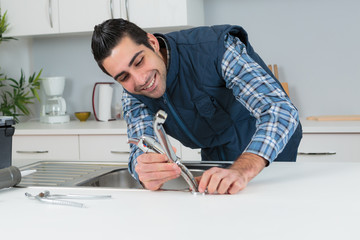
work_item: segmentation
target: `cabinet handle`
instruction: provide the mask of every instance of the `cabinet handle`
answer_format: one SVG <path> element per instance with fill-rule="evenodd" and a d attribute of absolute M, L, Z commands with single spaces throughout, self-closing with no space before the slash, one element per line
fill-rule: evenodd
<path fill-rule="evenodd" d="M 109 152 L 116 154 L 128 154 L 131 152 L 127 151 L 116 151 L 112 150 Z"/>
<path fill-rule="evenodd" d="M 127 0 L 125 0 L 125 6 L 126 14 L 126 18 L 129 22 L 130 21 L 129 14 L 129 1 Z"/>
<path fill-rule="evenodd" d="M 110 0 L 110 7 L 111 19 L 115 18 L 114 17 L 113 10 L 113 0 Z"/>
<path fill-rule="evenodd" d="M 49 153 L 49 151 L 47 150 L 42 150 L 28 151 L 23 151 L 20 150 L 16 151 L 16 153 L 23 154 L 27 154 L 31 153 L 32 154 L 36 154 Z"/>
<path fill-rule="evenodd" d="M 328 152 L 298 152 L 298 155 L 334 155 L 337 153 L 335 152 L 330 151 Z"/>
<path fill-rule="evenodd" d="M 52 0 L 48 0 L 48 9 L 49 15 L 50 27 L 53 28 L 52 13 Z"/>

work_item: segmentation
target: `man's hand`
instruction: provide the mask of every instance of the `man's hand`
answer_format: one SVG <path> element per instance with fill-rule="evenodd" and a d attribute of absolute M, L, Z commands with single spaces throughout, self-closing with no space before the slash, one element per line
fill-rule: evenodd
<path fill-rule="evenodd" d="M 158 190 L 165 182 L 175 178 L 179 177 L 181 173 L 181 169 L 177 165 L 176 163 L 169 163 L 166 154 L 148 153 L 140 155 L 137 159 L 137 164 L 135 168 L 140 180 L 145 188 L 151 190 Z"/>
<path fill-rule="evenodd" d="M 245 188 L 250 180 L 256 176 L 265 166 L 267 162 L 266 160 L 259 156 L 251 153 L 243 153 L 233 164 L 229 169 L 216 168 L 216 167 L 210 169 L 204 172 L 202 176 L 197 178 L 199 185 L 198 189 L 202 194 L 207 189 L 208 193 L 212 194 L 216 192 L 220 194 L 234 194 Z"/>

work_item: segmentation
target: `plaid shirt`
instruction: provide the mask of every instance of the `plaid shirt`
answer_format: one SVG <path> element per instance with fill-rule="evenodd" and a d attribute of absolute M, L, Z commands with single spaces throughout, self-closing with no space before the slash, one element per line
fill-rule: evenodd
<path fill-rule="evenodd" d="M 223 78 L 226 83 L 226 87 L 232 90 L 236 99 L 247 108 L 251 115 L 257 119 L 256 124 L 257 129 L 245 151 L 256 154 L 272 162 L 284 148 L 289 139 L 296 130 L 298 123 L 298 113 L 295 107 L 291 103 L 289 99 L 274 79 L 257 63 L 247 54 L 245 45 L 239 39 L 229 34 L 225 36 L 224 43 L 226 48 L 221 65 Z M 123 103 L 124 117 L 128 125 L 128 138 L 138 138 L 143 135 L 154 136 L 152 125 L 153 117 L 144 104 L 124 91 L 122 99 Z M 139 179 L 134 169 L 137 163 L 136 158 L 143 152 L 134 145 L 130 143 L 131 151 L 129 161 L 129 170 L 136 179 Z"/>

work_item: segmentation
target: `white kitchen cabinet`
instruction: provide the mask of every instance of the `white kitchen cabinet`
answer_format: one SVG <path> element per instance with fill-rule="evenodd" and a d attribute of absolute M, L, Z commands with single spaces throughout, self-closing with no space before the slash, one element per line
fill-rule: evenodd
<path fill-rule="evenodd" d="M 8 32 L 3 36 L 15 36 L 44 35 L 58 33 L 88 32 L 93 31 L 95 25 L 100 23 L 105 20 L 112 18 L 117 18 L 121 17 L 121 12 L 122 0 L 43 0 L 0 0 L 1 8 L 2 12 L 7 11 L 8 21 L 10 25 Z"/>
<path fill-rule="evenodd" d="M 54 160 L 77 161 L 91 161 L 124 162 L 128 162 L 130 148 L 128 142 L 126 124 L 124 121 L 114 121 L 106 122 L 88 121 L 84 123 L 77 121 L 73 121 L 63 124 L 46 124 L 38 122 L 26 122 L 15 125 L 15 133 L 13 137 L 12 155 L 13 165 L 17 166 L 21 166 L 42 160 L 50 161 Z M 171 144 L 177 149 L 176 155 L 182 158 L 182 146 L 179 141 L 169 137 Z"/>
<path fill-rule="evenodd" d="M 15 37 L 24 36 L 44 35 L 60 33 L 70 33 L 93 32 L 94 26 L 110 18 L 123 18 L 132 21 L 144 29 L 171 30 L 184 28 L 192 26 L 204 25 L 204 17 L 203 0 L 98 0 L 0 0 L 1 12 L 7 11 L 8 21 L 10 25 L 8 31 L 4 36 L 11 36 Z"/>
<path fill-rule="evenodd" d="M 79 160 L 79 143 L 77 135 L 23 135 L 19 136 L 13 136 L 12 157 L 12 161 L 14 166 L 20 166 L 43 160 Z"/>
<path fill-rule="evenodd" d="M 80 161 L 109 161 L 124 162 L 128 162 L 129 154 L 129 144 L 127 144 L 127 135 L 79 135 L 80 145 Z"/>
<path fill-rule="evenodd" d="M 201 161 L 201 149 L 193 149 L 183 146 L 181 148 L 182 157 L 182 161 Z"/>
<path fill-rule="evenodd" d="M 299 163 L 300 162 L 360 162 L 360 134 L 352 133 L 304 133 L 299 149 L 298 158 Z"/>
<path fill-rule="evenodd" d="M 128 139 L 126 134 L 122 135 L 79 135 L 80 149 L 80 161 L 103 161 L 128 162 L 130 150 L 129 144 L 127 143 Z M 170 142 L 177 150 L 176 154 L 180 157 L 182 153 L 181 148 L 180 142 L 170 137 Z"/>
<path fill-rule="evenodd" d="M 121 1 L 119 0 L 59 0 L 59 11 L 60 33 L 87 32 L 94 31 L 94 26 L 108 19 L 121 17 Z"/>
<path fill-rule="evenodd" d="M 326 163 L 335 162 L 360 162 L 360 121 L 316 121 L 302 120 L 303 130 L 303 138 L 301 141 L 298 151 L 298 155 L 297 162 L 322 162 Z"/>
<path fill-rule="evenodd" d="M 129 148 L 126 135 L 126 123 L 122 121 L 101 122 L 93 121 L 82 122 L 76 121 L 70 121 L 69 123 L 59 124 L 48 124 L 37 122 L 27 122 L 15 124 L 15 133 L 13 137 L 12 156 L 13 165 L 20 166 L 43 160 L 50 161 L 54 160 L 73 161 L 113 161 L 122 162 L 127 161 Z M 125 153 L 120 154 L 121 150 Z"/>
<path fill-rule="evenodd" d="M 37 122 L 28 122 L 15 125 L 15 134 L 13 138 L 13 149 L 12 153 L 14 165 L 21 166 L 42 160 L 95 161 L 127 162 L 129 154 L 129 146 L 127 142 L 127 136 L 126 123 L 122 121 L 101 122 L 91 121 L 84 123 L 77 121 L 71 121 L 70 123 L 62 124 L 45 124 Z M 298 162 L 321 162 L 325 163 L 336 162 L 360 162 L 360 121 L 336 122 L 319 122 L 302 120 L 303 130 L 303 137 L 299 149 Z M 200 149 L 192 149 L 185 147 L 178 141 L 170 137 L 171 144 L 177 149 L 176 155 L 184 161 L 201 161 L 201 156 Z"/>
<path fill-rule="evenodd" d="M 160 28 L 164 28 L 164 30 L 174 28 L 184 28 L 192 26 L 204 25 L 204 13 L 203 0 L 130 0 L 126 0 L 125 3 L 127 16 L 128 20 L 143 28 L 151 29 L 154 28 L 158 29 Z"/>
<path fill-rule="evenodd" d="M 31 35 L 48 34 L 59 33 L 58 0 L 0 0 L 0 4 L 2 13 L 7 12 L 7 18 L 9 25 L 8 31 L 3 36 L 24 36 Z"/>
<path fill-rule="evenodd" d="M 297 162 L 321 162 L 325 163 L 338 162 L 360 162 L 360 121 L 339 121 L 325 122 L 317 121 L 301 120 L 303 128 L 303 136 L 298 151 Z M 182 160 L 185 161 L 201 160 L 201 154 L 200 149 L 192 149 L 182 146 Z"/>

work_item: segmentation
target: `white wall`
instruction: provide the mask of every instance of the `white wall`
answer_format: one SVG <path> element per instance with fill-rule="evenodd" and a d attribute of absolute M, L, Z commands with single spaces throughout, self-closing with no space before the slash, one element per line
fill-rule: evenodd
<path fill-rule="evenodd" d="M 33 51 L 34 69 L 43 69 L 43 77 L 56 76 L 66 76 L 66 81 L 64 95 L 68 107 L 67 112 L 74 118 L 73 113 L 79 111 L 92 111 L 92 103 L 91 105 L 93 87 L 95 82 L 114 82 L 114 80 L 103 73 L 97 65 L 92 55 L 90 46 L 91 40 L 91 34 L 81 34 L 83 35 L 71 36 L 38 37 L 33 39 Z M 118 86 L 114 94 L 114 109 L 116 101 L 120 102 L 120 84 L 115 84 Z M 93 114 L 90 119 L 94 118 Z"/>
<path fill-rule="evenodd" d="M 0 45 L 0 62 L 1 72 L 2 72 L 13 78 L 19 78 L 21 74 L 21 68 L 27 76 L 30 72 L 31 64 L 31 39 L 20 39 L 18 40 L 14 40 L 2 42 Z"/>
<path fill-rule="evenodd" d="M 291 0 L 204 0 L 205 6 L 205 25 L 222 24 L 237 24 L 243 26 L 249 34 L 250 40 L 255 49 L 267 63 L 278 64 L 279 68 L 280 80 L 289 82 L 291 98 L 299 110 L 302 117 L 324 114 L 360 114 L 358 89 L 360 88 L 360 31 L 357 25 L 360 21 L 360 1 L 354 0 L 333 1 L 321 0 L 305 0 L 301 1 Z M 65 96 L 67 100 L 70 114 L 76 111 L 85 110 L 91 110 L 91 97 L 93 84 L 98 81 L 113 81 L 101 72 L 93 59 L 90 48 L 91 34 L 76 36 L 37 37 L 30 40 L 23 40 L 12 42 L 13 46 L 4 48 L 5 44 L 0 45 L 0 65 L 7 72 L 20 72 L 20 66 L 29 72 L 43 68 L 43 76 L 63 75 L 68 78 L 65 89 Z M 118 93 L 113 102 L 120 101 Z"/>
<path fill-rule="evenodd" d="M 21 69 L 25 75 L 25 77 L 29 77 L 32 72 L 32 40 L 25 38 L 23 39 L 13 40 L 0 43 L 0 72 L 8 76 L 6 77 L 12 78 L 17 80 L 20 79 L 21 73 Z M 35 115 L 37 111 L 35 106 L 30 107 L 30 111 Z M 26 120 L 30 117 L 23 117 L 25 118 L 19 118 L 22 120 Z M 1 90 L 5 90 L 2 87 Z"/>
<path fill-rule="evenodd" d="M 360 1 L 354 0 L 331 1 L 325 0 L 304 0 L 300 1 L 294 0 L 224 0 L 220 1 L 212 0 L 206 0 L 205 11 L 205 23 L 209 25 L 226 23 L 242 25 L 247 31 L 251 42 L 255 49 L 267 63 L 278 64 L 280 73 L 279 80 L 289 82 L 291 98 L 298 108 L 302 117 L 324 114 L 360 114 L 360 96 L 359 92 L 360 86 L 360 29 L 359 25 L 360 21 Z"/>

